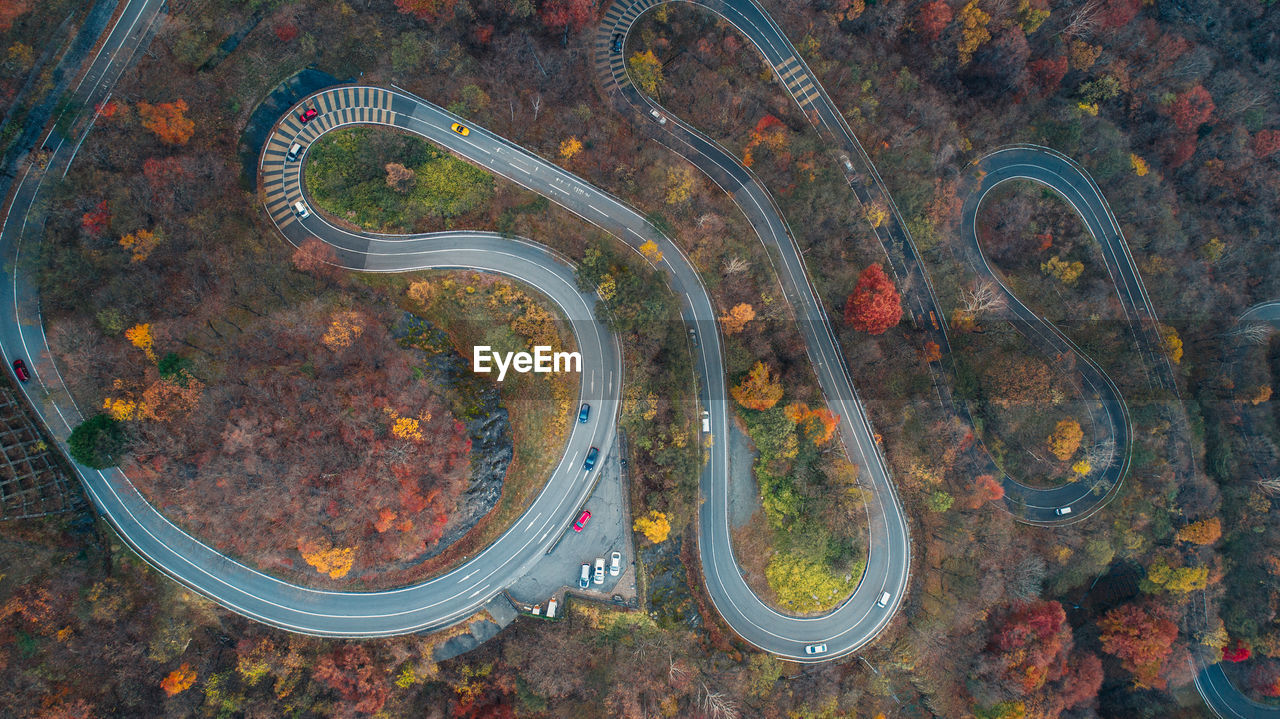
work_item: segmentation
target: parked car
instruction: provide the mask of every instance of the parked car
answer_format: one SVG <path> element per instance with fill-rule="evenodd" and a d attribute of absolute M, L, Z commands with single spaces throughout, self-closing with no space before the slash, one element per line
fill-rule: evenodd
<path fill-rule="evenodd" d="M 13 359 L 12 365 L 16 378 L 23 382 L 26 382 L 31 378 L 25 362 L 21 358 Z"/>
<path fill-rule="evenodd" d="M 604 558 L 600 557 L 595 559 L 594 574 L 594 583 L 597 585 L 603 584 L 605 573 L 605 562 Z"/>
<path fill-rule="evenodd" d="M 318 110 L 314 108 L 306 108 L 303 112 L 299 113 L 298 118 L 301 123 L 305 125 L 306 124 L 318 115 Z"/>
<path fill-rule="evenodd" d="M 588 420 L 590 412 L 590 405 L 586 403 L 583 403 L 580 408 L 580 411 L 578 417 L 578 423 L 586 423 Z"/>
<path fill-rule="evenodd" d="M 462 136 L 468 136 L 470 131 L 468 127 L 465 126 L 458 123 L 452 123 L 451 128 L 454 132 Z"/>
<path fill-rule="evenodd" d="M 807 645 L 804 650 L 807 655 L 816 655 L 824 653 L 827 651 L 827 646 L 824 642 L 819 644 Z"/>
<path fill-rule="evenodd" d="M 622 556 L 620 552 L 615 551 L 610 554 L 610 562 L 609 571 L 611 576 L 619 576 L 621 572 Z"/>
<path fill-rule="evenodd" d="M 879 598 L 876 605 L 882 608 L 886 608 L 891 598 L 891 594 L 888 592 L 883 592 Z"/>
<path fill-rule="evenodd" d="M 592 514 L 587 509 L 582 512 L 574 523 L 573 528 L 575 532 L 582 532 L 590 518 Z"/>
<path fill-rule="evenodd" d="M 590 583 L 590 575 L 591 569 L 589 564 L 584 563 L 581 567 L 581 572 L 578 585 L 580 589 L 587 589 Z"/>
<path fill-rule="evenodd" d="M 1069 505 L 1055 510 L 1056 515 L 1061 516 L 1068 515 L 1072 513 L 1072 509 Z"/>
<path fill-rule="evenodd" d="M 593 469 L 596 463 L 598 457 L 599 451 L 597 447 L 591 447 L 586 456 L 584 463 L 584 470 L 589 471 Z"/>
<path fill-rule="evenodd" d="M 309 218 L 310 214 L 304 202 L 300 200 L 294 203 L 293 208 L 295 215 L 300 219 L 304 219 Z"/>
<path fill-rule="evenodd" d="M 286 156 L 287 161 L 296 161 L 299 157 L 303 147 L 300 143 L 295 142 L 291 146 Z"/>

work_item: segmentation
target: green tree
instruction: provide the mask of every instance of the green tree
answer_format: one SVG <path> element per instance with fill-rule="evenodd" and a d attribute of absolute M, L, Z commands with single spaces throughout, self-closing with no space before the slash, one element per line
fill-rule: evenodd
<path fill-rule="evenodd" d="M 927 505 L 932 512 L 939 513 L 945 513 L 951 508 L 954 502 L 954 498 L 949 493 L 939 490 L 931 493 L 926 500 Z"/>
<path fill-rule="evenodd" d="M 74 460 L 86 466 L 96 469 L 103 469 L 114 466 L 117 462 L 116 457 L 126 447 L 126 440 L 123 429 L 117 421 L 105 414 L 97 414 L 74 428 L 68 440 L 70 454 Z"/>

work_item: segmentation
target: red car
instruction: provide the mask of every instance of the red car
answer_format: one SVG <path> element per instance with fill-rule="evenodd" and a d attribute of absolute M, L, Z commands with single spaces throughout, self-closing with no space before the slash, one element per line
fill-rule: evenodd
<path fill-rule="evenodd" d="M 13 362 L 13 368 L 16 376 L 20 381 L 25 382 L 29 380 L 30 376 L 24 361 L 21 359 L 15 359 Z"/>
<path fill-rule="evenodd" d="M 297 116 L 302 124 L 307 123 L 318 115 L 318 111 L 314 108 L 307 108 Z"/>
<path fill-rule="evenodd" d="M 573 526 L 575 532 L 582 532 L 591 516 L 591 512 L 584 510 L 575 522 Z"/>

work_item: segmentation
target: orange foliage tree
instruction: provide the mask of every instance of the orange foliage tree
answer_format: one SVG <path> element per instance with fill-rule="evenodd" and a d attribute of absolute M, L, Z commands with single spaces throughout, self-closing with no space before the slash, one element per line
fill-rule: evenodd
<path fill-rule="evenodd" d="M 434 21 L 445 19 L 453 10 L 458 0 L 395 0 L 395 4 L 399 12 L 406 14 L 412 14 L 420 19 Z"/>
<path fill-rule="evenodd" d="M 787 417 L 800 428 L 804 431 L 805 435 L 816 445 L 821 446 L 832 439 L 840 417 L 824 407 L 816 410 L 810 409 L 806 403 L 796 402 L 788 405 L 784 411 Z"/>
<path fill-rule="evenodd" d="M 161 237 L 159 233 L 140 229 L 121 238 L 119 242 L 121 247 L 130 252 L 132 262 L 143 262 L 160 243 Z"/>
<path fill-rule="evenodd" d="M 950 4 L 944 0 L 936 0 L 925 3 L 919 7 L 913 25 L 916 31 L 928 42 L 934 42 L 939 38 L 942 32 L 951 21 L 954 13 Z"/>
<path fill-rule="evenodd" d="M 976 509 L 991 501 L 996 501 L 1004 498 L 1004 489 L 994 476 L 989 474 L 984 474 L 976 478 L 973 490 L 969 500 L 970 507 Z"/>
<path fill-rule="evenodd" d="M 155 133 L 160 140 L 166 144 L 181 145 L 186 144 L 194 133 L 194 122 L 185 116 L 188 106 L 185 100 L 180 99 L 176 101 L 154 105 L 146 102 L 138 102 L 137 110 L 143 126 Z"/>
<path fill-rule="evenodd" d="M 900 297 L 891 280 L 887 277 L 879 263 L 874 263 L 863 271 L 846 303 L 845 312 L 845 321 L 855 329 L 877 336 L 899 323 L 903 313 Z"/>
<path fill-rule="evenodd" d="M 189 664 L 184 662 L 180 667 L 167 675 L 161 682 L 161 687 L 165 692 L 167 696 L 173 696 L 182 692 L 191 687 L 197 679 L 197 673 Z"/>
<path fill-rule="evenodd" d="M 1103 650 L 1119 658 L 1123 667 L 1134 675 L 1135 684 L 1140 688 L 1152 688 L 1163 689 L 1166 683 L 1161 675 L 1164 661 L 1171 653 L 1178 635 L 1178 628 L 1172 617 L 1172 609 L 1155 603 L 1147 605 L 1127 604 L 1109 610 L 1098 623 Z"/>
<path fill-rule="evenodd" d="M 1182 527 L 1176 534 L 1178 540 L 1198 545 L 1210 545 L 1219 540 L 1222 534 L 1220 519 L 1216 516 L 1208 519 L 1195 522 Z"/>
<path fill-rule="evenodd" d="M 731 396 L 746 408 L 756 410 L 766 410 L 772 408 L 781 398 L 783 394 L 783 389 L 779 380 L 771 376 L 769 367 L 758 360 L 742 383 L 730 389 Z"/>
<path fill-rule="evenodd" d="M 755 318 L 756 314 L 752 305 L 745 303 L 740 303 L 734 307 L 725 315 L 719 318 L 726 335 L 732 335 L 742 331 L 747 323 Z"/>
<path fill-rule="evenodd" d="M 1062 461 L 1068 460 L 1079 448 L 1083 435 L 1082 430 L 1078 422 L 1073 419 L 1058 421 L 1053 433 L 1048 438 L 1049 448 L 1053 455 Z"/>

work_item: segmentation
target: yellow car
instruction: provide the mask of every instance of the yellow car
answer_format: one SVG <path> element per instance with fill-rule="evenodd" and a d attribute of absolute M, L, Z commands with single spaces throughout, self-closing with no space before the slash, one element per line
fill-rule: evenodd
<path fill-rule="evenodd" d="M 452 123 L 451 128 L 453 131 L 463 136 L 469 135 L 470 129 L 458 123 Z"/>

